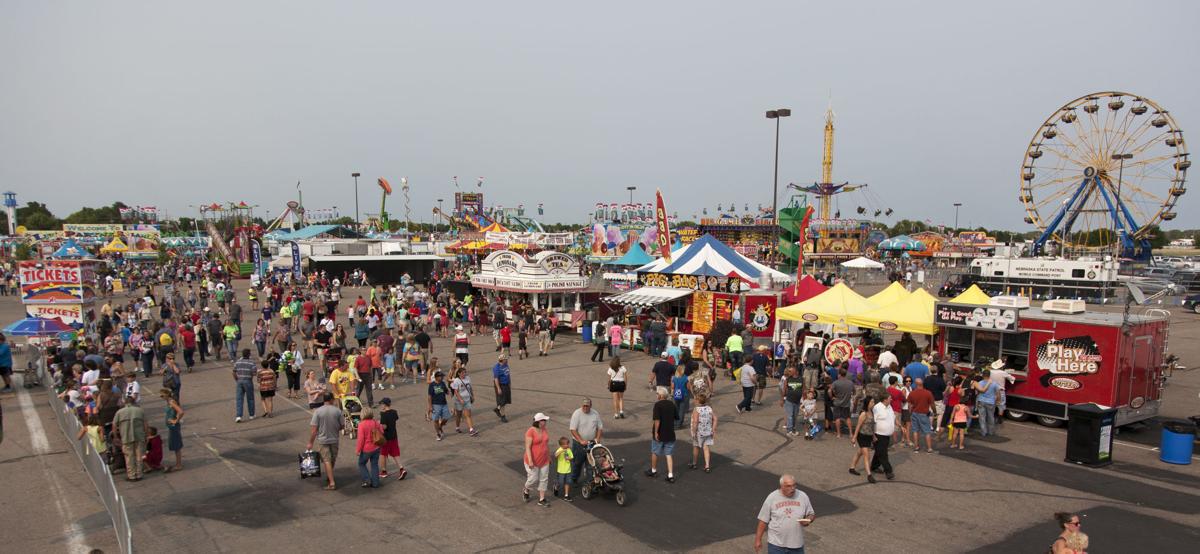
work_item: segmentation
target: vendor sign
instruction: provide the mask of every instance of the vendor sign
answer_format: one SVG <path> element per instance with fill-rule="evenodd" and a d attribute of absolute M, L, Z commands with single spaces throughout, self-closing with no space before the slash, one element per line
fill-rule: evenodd
<path fill-rule="evenodd" d="M 91 262 L 83 262 L 76 260 L 46 260 L 41 262 L 33 261 L 20 261 L 19 268 L 23 304 L 42 303 L 79 303 L 92 301 L 95 296 L 94 286 L 95 278 Z"/>
<path fill-rule="evenodd" d="M 731 320 L 737 304 L 737 298 L 735 295 L 721 294 L 713 294 L 713 313 L 712 317 L 713 321 L 722 321 Z"/>
<path fill-rule="evenodd" d="M 745 322 L 754 337 L 773 337 L 776 320 L 775 315 L 777 305 L 777 298 L 773 295 L 751 295 L 746 297 L 746 311 Z"/>
<path fill-rule="evenodd" d="M 1017 329 L 1019 319 L 1018 310 L 1013 308 L 1003 308 L 992 306 L 964 305 L 945 303 L 937 303 L 934 312 L 934 324 L 941 326 L 977 329 L 996 329 L 1004 331 L 1012 331 Z"/>
<path fill-rule="evenodd" d="M 671 288 L 682 288 L 694 290 L 727 293 L 738 293 L 741 289 L 741 279 L 734 276 L 703 276 L 649 272 L 638 272 L 638 280 L 641 285 Z"/>
<path fill-rule="evenodd" d="M 714 320 L 713 318 L 714 298 L 712 293 L 705 291 L 698 291 L 692 295 L 692 331 L 696 333 L 707 333 L 711 331 Z"/>
<path fill-rule="evenodd" d="M 842 338 L 837 338 L 829 341 L 825 347 L 824 353 L 826 362 L 830 364 L 836 364 L 850 359 L 855 349 L 853 345 L 849 340 Z"/>
<path fill-rule="evenodd" d="M 77 329 L 81 329 L 84 324 L 84 308 L 82 304 L 31 304 L 26 306 L 26 317 L 44 319 L 57 319 Z"/>

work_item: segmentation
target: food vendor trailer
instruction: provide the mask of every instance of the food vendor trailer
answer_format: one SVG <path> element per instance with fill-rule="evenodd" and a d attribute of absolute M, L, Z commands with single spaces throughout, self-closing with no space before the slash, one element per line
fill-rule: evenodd
<path fill-rule="evenodd" d="M 1151 418 L 1158 414 L 1162 399 L 1163 375 L 1169 331 L 1168 314 L 1161 310 L 1149 310 L 1143 315 L 1087 311 L 1082 301 L 1074 300 L 1046 301 L 1041 308 L 1028 308 L 1028 299 L 1011 297 L 996 297 L 990 306 L 938 303 L 935 308 L 935 322 L 939 326 L 938 347 L 951 360 L 964 367 L 1002 357 L 1006 363 L 1006 369 L 1017 381 L 1007 386 L 1007 416 L 1018 421 L 1036 417 L 1042 424 L 1054 426 L 1066 420 L 1068 405 L 1094 403 L 1118 409 L 1116 424 L 1120 426 Z"/>

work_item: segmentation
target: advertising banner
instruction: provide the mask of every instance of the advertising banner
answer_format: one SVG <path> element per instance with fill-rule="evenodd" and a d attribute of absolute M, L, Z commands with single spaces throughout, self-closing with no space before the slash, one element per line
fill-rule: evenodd
<path fill-rule="evenodd" d="M 657 199 L 656 214 L 657 238 L 656 242 L 662 258 L 669 262 L 671 260 L 670 253 L 670 235 L 663 197 L 660 190 L 656 190 L 656 201 Z"/>
<path fill-rule="evenodd" d="M 710 332 L 714 321 L 713 318 L 714 298 L 712 293 L 705 291 L 698 291 L 692 295 L 692 333 L 703 334 Z"/>
<path fill-rule="evenodd" d="M 254 271 L 261 280 L 263 276 L 263 272 L 261 260 L 261 246 L 259 240 L 252 240 L 251 245 L 252 261 L 254 265 Z"/>
<path fill-rule="evenodd" d="M 297 242 L 293 241 L 291 243 L 292 271 L 294 280 L 298 281 L 302 278 L 301 261 L 299 246 Z"/>
<path fill-rule="evenodd" d="M 746 297 L 745 322 L 754 337 L 773 338 L 776 321 L 777 296 L 772 295 L 751 295 Z"/>
<path fill-rule="evenodd" d="M 95 276 L 90 262 L 83 262 L 75 260 L 45 260 L 40 262 L 34 261 L 20 261 L 19 269 L 22 297 L 22 302 L 28 304 L 77 303 L 91 302 L 95 296 L 94 284 Z"/>
<path fill-rule="evenodd" d="M 63 224 L 63 231 L 70 233 L 96 235 L 112 235 L 123 230 L 123 224 Z"/>
<path fill-rule="evenodd" d="M 125 256 L 144 257 L 157 256 L 161 241 L 161 233 L 157 230 L 152 229 L 148 230 L 131 230 L 121 231 L 124 236 L 124 241 L 128 247 L 128 252 Z"/>

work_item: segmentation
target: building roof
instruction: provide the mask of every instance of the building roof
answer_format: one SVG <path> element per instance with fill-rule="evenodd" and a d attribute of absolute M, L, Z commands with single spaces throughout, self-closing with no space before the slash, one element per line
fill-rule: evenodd
<path fill-rule="evenodd" d="M 361 235 L 353 230 L 341 225 L 324 224 L 322 225 L 310 225 L 301 229 L 288 232 L 273 233 L 271 238 L 281 241 L 289 241 L 310 239 L 318 236 L 327 234 L 344 238 L 349 237 L 360 237 Z"/>

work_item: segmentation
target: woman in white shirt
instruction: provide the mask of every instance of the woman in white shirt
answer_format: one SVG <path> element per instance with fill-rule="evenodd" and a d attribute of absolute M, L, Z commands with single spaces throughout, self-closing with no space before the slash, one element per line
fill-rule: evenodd
<path fill-rule="evenodd" d="M 607 371 L 608 379 L 608 389 L 612 393 L 614 418 L 621 419 L 625 418 L 623 410 L 623 398 L 626 388 L 626 375 L 627 371 L 620 360 L 619 356 L 615 356 L 610 359 L 610 366 Z"/>

